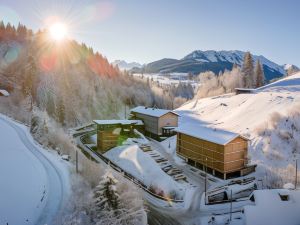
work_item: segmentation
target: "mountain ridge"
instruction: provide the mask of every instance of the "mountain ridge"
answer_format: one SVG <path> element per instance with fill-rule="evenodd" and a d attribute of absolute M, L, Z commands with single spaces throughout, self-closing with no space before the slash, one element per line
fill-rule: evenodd
<path fill-rule="evenodd" d="M 231 70 L 234 64 L 241 66 L 243 62 L 244 55 L 246 52 L 238 50 L 223 50 L 219 51 L 213 50 L 208 50 L 204 51 L 200 50 L 196 50 L 179 59 L 165 58 L 155 61 L 149 63 L 140 68 L 132 68 L 130 72 L 137 73 L 164 73 L 181 72 L 190 73 L 196 75 L 202 72 L 211 71 L 217 74 L 221 71 L 227 70 Z M 270 60 L 262 55 L 252 55 L 254 63 L 257 59 L 262 63 L 266 78 L 267 81 L 284 76 L 286 72 L 284 65 L 280 65 Z"/>

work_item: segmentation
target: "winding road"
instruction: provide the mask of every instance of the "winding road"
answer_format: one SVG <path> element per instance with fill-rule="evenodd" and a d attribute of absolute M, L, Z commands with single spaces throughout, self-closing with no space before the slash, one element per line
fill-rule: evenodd
<path fill-rule="evenodd" d="M 46 224 L 51 225 L 62 207 L 68 195 L 69 186 L 68 185 L 68 178 L 66 178 L 66 173 L 62 172 L 63 165 L 57 158 L 50 154 L 35 143 L 28 130 L 25 126 L 19 124 L 5 117 L 0 116 L 0 140 L 1 146 L 0 151 L 2 159 L 0 169 L 0 180 L 1 184 L 0 191 L 0 199 L 4 199 L 6 202 L 0 202 L 0 224 L 30 224 L 35 225 Z"/>

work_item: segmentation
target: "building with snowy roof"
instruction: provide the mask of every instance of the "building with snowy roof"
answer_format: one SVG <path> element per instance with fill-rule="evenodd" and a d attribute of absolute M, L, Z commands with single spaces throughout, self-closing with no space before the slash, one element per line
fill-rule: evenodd
<path fill-rule="evenodd" d="M 218 129 L 198 124 L 191 124 L 184 124 L 176 129 L 177 135 L 177 148 L 176 150 L 177 154 L 185 159 L 187 163 L 198 168 L 206 171 L 220 178 L 225 179 L 247 175 L 255 170 L 255 166 L 248 166 L 248 139 L 242 135 L 225 130 Z"/>
<path fill-rule="evenodd" d="M 143 121 L 145 126 L 145 133 L 146 135 L 156 139 L 160 139 L 162 137 L 167 137 L 175 134 L 174 131 L 175 128 L 178 127 L 178 119 L 179 115 L 171 110 L 162 109 L 145 107 L 143 106 L 139 106 L 137 107 L 132 109 L 131 112 L 131 118 L 134 119 L 138 119 Z"/>
<path fill-rule="evenodd" d="M 134 131 L 135 129 L 140 132 L 144 133 L 144 125 L 142 121 L 140 120 L 96 120 L 92 121 L 96 124 L 97 136 L 97 150 L 102 153 L 104 153 L 110 149 L 117 146 L 118 144 L 122 144 L 122 140 L 123 141 L 128 138 L 136 136 L 135 135 Z"/>

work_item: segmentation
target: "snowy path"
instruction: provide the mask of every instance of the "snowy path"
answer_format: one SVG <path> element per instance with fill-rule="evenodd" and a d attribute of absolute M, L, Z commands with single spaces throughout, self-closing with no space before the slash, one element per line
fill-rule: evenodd
<path fill-rule="evenodd" d="M 0 224 L 34 224 L 38 225 L 43 224 L 52 224 L 53 220 L 61 208 L 67 195 L 69 187 L 67 174 L 65 166 L 60 163 L 55 156 L 43 150 L 35 143 L 26 127 L 18 124 L 4 117 L 0 117 L 0 139 L 1 147 L 0 151 L 1 155 L 0 162 Z"/>

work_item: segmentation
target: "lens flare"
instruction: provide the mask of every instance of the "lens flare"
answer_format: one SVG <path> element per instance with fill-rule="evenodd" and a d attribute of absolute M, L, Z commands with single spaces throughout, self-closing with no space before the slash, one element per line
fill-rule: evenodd
<path fill-rule="evenodd" d="M 50 34 L 53 39 L 57 41 L 60 41 L 66 38 L 68 32 L 67 31 L 67 27 L 64 23 L 58 22 L 53 24 L 52 24 L 49 29 Z"/>

